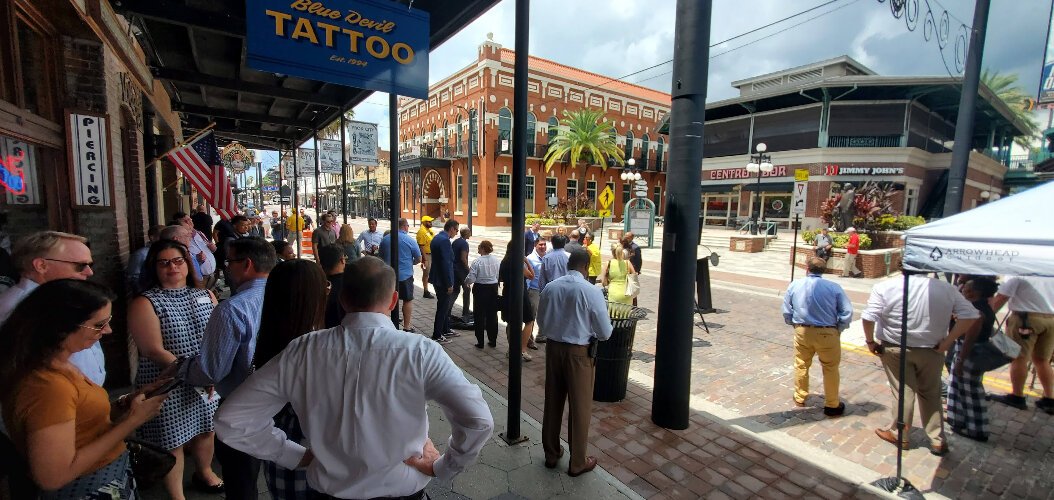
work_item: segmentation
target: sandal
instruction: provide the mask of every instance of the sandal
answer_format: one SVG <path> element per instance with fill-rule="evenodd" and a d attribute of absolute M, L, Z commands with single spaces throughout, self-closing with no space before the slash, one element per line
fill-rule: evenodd
<path fill-rule="evenodd" d="M 221 478 L 219 483 L 212 485 L 209 484 L 196 473 L 191 476 L 191 482 L 194 487 L 200 491 L 213 494 L 220 494 L 224 493 L 224 483 Z"/>

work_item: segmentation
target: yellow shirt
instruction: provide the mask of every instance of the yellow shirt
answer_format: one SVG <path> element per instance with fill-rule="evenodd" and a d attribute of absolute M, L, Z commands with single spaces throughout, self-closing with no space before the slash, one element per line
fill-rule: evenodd
<path fill-rule="evenodd" d="M 287 229 L 292 232 L 298 232 L 304 230 L 304 220 L 300 215 L 295 214 L 288 217 L 286 225 Z"/>
<path fill-rule="evenodd" d="M 430 243 L 434 236 L 432 229 L 424 226 L 421 226 L 417 233 L 416 238 L 418 245 L 422 247 L 422 252 L 426 254 L 430 254 Z"/>
<path fill-rule="evenodd" d="M 602 263 L 599 244 L 595 241 L 587 247 L 590 254 L 590 263 L 588 271 L 589 276 L 599 276 L 602 270 Z"/>

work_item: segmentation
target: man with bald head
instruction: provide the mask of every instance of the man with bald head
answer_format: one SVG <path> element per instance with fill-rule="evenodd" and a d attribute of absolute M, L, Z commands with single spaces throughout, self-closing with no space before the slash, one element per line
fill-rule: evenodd
<path fill-rule="evenodd" d="M 62 279 L 74 279 L 85 280 L 93 276 L 93 259 L 85 238 L 72 234 L 54 231 L 44 231 L 28 235 L 17 242 L 13 249 L 13 260 L 20 273 L 20 282 L 0 295 L 0 326 L 4 323 L 16 306 L 38 286 L 51 281 Z M 105 362 L 101 345 L 97 342 L 90 348 L 73 354 L 69 360 L 89 379 L 101 386 L 106 379 Z"/>

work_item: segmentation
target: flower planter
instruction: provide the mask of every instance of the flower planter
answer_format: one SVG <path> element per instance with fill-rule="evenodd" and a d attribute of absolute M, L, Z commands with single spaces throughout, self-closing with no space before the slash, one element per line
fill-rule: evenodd
<path fill-rule="evenodd" d="M 756 253 L 764 251 L 766 240 L 770 240 L 775 239 L 775 236 L 761 235 L 735 235 L 730 237 L 729 246 L 729 250 L 733 252 L 737 252 Z"/>
<path fill-rule="evenodd" d="M 899 271 L 902 254 L 902 248 L 888 248 L 873 250 L 860 250 L 856 260 L 856 267 L 862 271 L 864 278 L 880 278 Z M 841 275 L 844 266 L 846 250 L 835 248 L 832 255 L 827 261 L 827 267 L 824 273 Z M 806 261 L 815 255 L 814 248 L 799 246 L 791 257 L 791 263 L 801 269 L 807 269 Z"/>

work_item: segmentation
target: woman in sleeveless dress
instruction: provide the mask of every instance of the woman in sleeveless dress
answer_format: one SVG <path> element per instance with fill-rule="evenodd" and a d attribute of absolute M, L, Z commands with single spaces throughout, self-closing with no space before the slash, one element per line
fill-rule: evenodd
<path fill-rule="evenodd" d="M 146 291 L 130 303 L 128 327 L 139 353 L 136 387 L 147 385 L 157 379 L 163 369 L 180 358 L 196 355 L 200 349 L 205 328 L 216 302 L 210 291 L 194 288 L 189 269 L 191 257 L 186 247 L 176 241 L 162 240 L 151 245 L 143 272 L 146 279 Z M 198 467 L 192 482 L 201 489 L 217 493 L 222 492 L 222 481 L 211 469 L 214 450 L 213 416 L 218 406 L 218 398 L 211 389 L 181 386 L 171 391 L 158 416 L 140 427 L 138 437 L 171 451 L 177 458 L 176 464 L 163 480 L 171 499 L 183 499 L 184 446 Z"/>
<path fill-rule="evenodd" d="M 636 274 L 636 271 L 627 259 L 626 250 L 618 243 L 612 243 L 610 247 L 612 259 L 605 264 L 602 274 L 603 278 L 602 283 L 608 290 L 607 301 L 628 304 L 633 304 L 633 297 L 629 297 L 625 293 L 628 281 L 627 276 L 631 274 Z"/>

